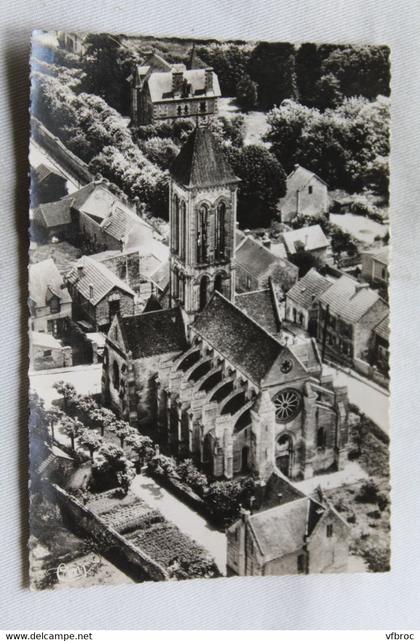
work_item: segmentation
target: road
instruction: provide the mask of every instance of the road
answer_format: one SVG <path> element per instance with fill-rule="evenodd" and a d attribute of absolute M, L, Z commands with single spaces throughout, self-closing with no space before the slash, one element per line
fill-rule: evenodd
<path fill-rule="evenodd" d="M 362 412 L 378 425 L 386 434 L 389 434 L 389 393 L 378 385 L 370 381 L 364 379 L 356 374 L 349 374 L 342 370 L 325 364 L 323 368 L 324 373 L 332 373 L 336 385 L 346 385 L 348 390 L 348 397 L 350 402 L 358 406 Z"/>
<path fill-rule="evenodd" d="M 89 365 L 81 365 L 72 367 L 29 372 L 30 384 L 31 390 L 36 391 L 45 402 L 47 408 L 51 406 L 53 400 L 60 398 L 53 386 L 55 382 L 63 380 L 74 385 L 77 392 L 84 395 L 97 394 L 101 392 L 101 384 L 102 364 L 93 364 Z"/>
<path fill-rule="evenodd" d="M 154 508 L 158 509 L 164 516 L 181 530 L 209 552 L 214 559 L 221 573 L 226 576 L 226 538 L 225 534 L 216 530 L 201 516 L 149 477 L 141 475 L 137 475 L 129 489 Z"/>

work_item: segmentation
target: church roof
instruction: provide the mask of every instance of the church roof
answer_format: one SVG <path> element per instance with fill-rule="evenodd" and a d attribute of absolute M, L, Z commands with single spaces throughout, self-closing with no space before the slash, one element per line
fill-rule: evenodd
<path fill-rule="evenodd" d="M 273 297 L 272 289 L 268 288 L 259 290 L 237 294 L 235 298 L 235 304 L 249 316 L 270 333 L 275 334 L 279 332 L 280 321 L 278 315 L 276 306 Z"/>
<path fill-rule="evenodd" d="M 193 323 L 192 328 L 213 346 L 221 354 L 255 383 L 259 384 L 283 349 L 282 345 L 273 337 L 240 309 L 216 291 L 209 303 Z"/>
<path fill-rule="evenodd" d="M 332 286 L 332 282 L 320 274 L 313 268 L 308 271 L 304 277 L 295 283 L 286 295 L 287 298 L 305 309 L 311 309 L 314 301 L 330 287 Z"/>
<path fill-rule="evenodd" d="M 239 182 L 232 169 L 226 159 L 223 152 L 211 131 L 206 127 L 196 127 L 192 132 L 173 163 L 171 169 L 171 175 L 177 182 L 185 186 L 192 187 L 208 187 L 217 184 L 226 184 Z"/>
<path fill-rule="evenodd" d="M 171 309 L 156 311 L 152 311 L 132 316 L 123 317 L 119 319 L 120 326 L 127 349 L 131 351 L 133 358 L 143 358 L 173 352 L 182 351 L 187 348 L 184 320 L 180 307 Z"/>

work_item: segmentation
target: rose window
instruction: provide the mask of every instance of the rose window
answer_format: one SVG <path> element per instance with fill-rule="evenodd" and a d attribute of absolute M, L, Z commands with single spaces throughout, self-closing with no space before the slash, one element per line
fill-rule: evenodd
<path fill-rule="evenodd" d="M 281 391 L 274 396 L 273 401 L 275 408 L 276 418 L 278 422 L 287 422 L 296 417 L 300 410 L 301 406 L 301 397 L 298 391 L 290 388 Z"/>

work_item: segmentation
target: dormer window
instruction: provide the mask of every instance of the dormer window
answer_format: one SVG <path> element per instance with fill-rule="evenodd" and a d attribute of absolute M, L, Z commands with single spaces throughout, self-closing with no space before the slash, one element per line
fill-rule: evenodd
<path fill-rule="evenodd" d="M 59 313 L 60 311 L 60 300 L 58 297 L 54 296 L 53 296 L 50 301 L 49 305 L 50 309 L 50 313 Z"/>

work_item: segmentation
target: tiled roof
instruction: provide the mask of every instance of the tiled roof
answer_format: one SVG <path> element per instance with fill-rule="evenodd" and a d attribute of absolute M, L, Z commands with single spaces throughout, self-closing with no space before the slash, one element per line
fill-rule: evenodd
<path fill-rule="evenodd" d="M 129 241 L 134 228 L 136 228 L 140 233 L 151 229 L 148 224 L 127 208 L 116 205 L 114 205 L 107 216 L 100 225 L 108 234 L 119 241 L 123 239 Z"/>
<path fill-rule="evenodd" d="M 192 325 L 193 330 L 198 333 L 235 366 L 254 382 L 259 384 L 283 349 L 279 342 L 250 318 L 238 307 L 229 301 L 216 291 L 205 309 L 201 312 Z"/>
<path fill-rule="evenodd" d="M 292 301 L 305 309 L 309 310 L 312 306 L 314 301 L 332 285 L 331 281 L 330 281 L 317 272 L 313 267 L 306 274 L 303 278 L 296 282 L 286 295 L 287 299 Z"/>
<path fill-rule="evenodd" d="M 325 186 L 327 184 L 313 172 L 299 165 L 298 164 L 287 177 L 286 185 L 287 191 L 286 195 L 280 199 L 279 204 L 280 208 L 285 205 L 290 198 L 296 199 L 296 192 L 304 190 L 313 177 Z"/>
<path fill-rule="evenodd" d="M 235 304 L 249 316 L 270 333 L 275 334 L 279 332 L 279 320 L 276 307 L 273 298 L 273 294 L 270 288 L 238 294 L 235 296 Z"/>
<path fill-rule="evenodd" d="M 43 332 L 31 331 L 30 334 L 30 341 L 31 345 L 49 348 L 54 349 L 62 349 L 62 345 L 59 340 L 58 340 L 51 335 Z"/>
<path fill-rule="evenodd" d="M 386 341 L 389 341 L 390 329 L 390 322 L 389 315 L 388 315 L 383 319 L 382 319 L 374 329 L 374 332 L 380 337 Z"/>
<path fill-rule="evenodd" d="M 366 255 L 370 256 L 375 260 L 384 264 L 384 265 L 388 265 L 389 261 L 389 248 L 390 247 L 386 246 L 379 249 L 366 252 Z"/>
<path fill-rule="evenodd" d="M 308 520 L 311 504 L 315 505 L 320 513 L 317 519 L 312 519 L 312 529 L 325 510 L 322 506 L 316 504 L 308 497 L 303 497 L 255 514 L 250 516 L 248 522 L 266 561 L 284 556 L 300 550 L 304 544 L 307 531 Z"/>
<path fill-rule="evenodd" d="M 42 163 L 36 167 L 33 171 L 33 175 L 35 179 L 39 183 L 45 180 L 48 176 L 53 175 L 65 181 L 62 175 L 56 172 L 45 164 Z"/>
<path fill-rule="evenodd" d="M 171 174 L 176 181 L 185 186 L 208 187 L 208 186 L 239 182 L 228 162 L 225 158 L 224 154 L 211 131 L 206 127 L 196 127 L 192 132 L 178 154 L 173 163 L 171 169 Z"/>
<path fill-rule="evenodd" d="M 64 286 L 63 280 L 52 258 L 37 263 L 29 265 L 29 293 L 30 297 L 38 306 L 42 307 L 48 304 L 48 300 L 51 299 L 51 294 L 55 295 L 60 299 L 62 303 L 67 303 L 72 301 L 68 291 Z"/>
<path fill-rule="evenodd" d="M 262 487 L 257 487 L 256 499 L 253 505 L 254 512 L 258 512 L 282 505 L 291 501 L 304 497 L 305 495 L 286 479 L 276 473 L 272 473 L 270 477 Z"/>
<path fill-rule="evenodd" d="M 184 322 L 180 308 L 177 307 L 169 310 L 153 311 L 133 316 L 128 316 L 120 319 L 119 321 L 127 349 L 131 351 L 134 358 L 139 358 L 180 351 L 182 351 L 187 348 Z"/>
<path fill-rule="evenodd" d="M 235 261 L 250 273 L 256 277 L 264 275 L 271 265 L 281 262 L 283 260 L 269 252 L 271 251 L 253 238 L 249 236 L 246 239 L 237 249 L 235 255 Z"/>
<path fill-rule="evenodd" d="M 153 293 L 149 297 L 143 310 L 143 313 L 162 310 L 162 306 L 157 298 Z"/>
<path fill-rule="evenodd" d="M 212 71 L 213 81 L 213 88 L 206 92 L 205 87 L 205 75 L 206 73 L 204 69 L 192 69 L 190 70 L 183 70 L 183 77 L 191 87 L 191 93 L 187 98 L 182 97 L 182 101 L 192 97 L 220 97 L 221 93 L 218 78 L 216 74 Z M 174 100 L 172 81 L 172 71 L 166 72 L 152 72 L 147 81 L 152 102 L 161 102 L 167 100 Z"/>
<path fill-rule="evenodd" d="M 368 287 L 361 287 L 357 281 L 350 277 L 344 275 L 334 283 L 324 293 L 319 296 L 319 301 L 325 305 L 329 305 L 330 312 L 334 315 L 340 316 L 344 321 L 352 323 L 357 322 L 380 298 L 376 292 Z"/>
<path fill-rule="evenodd" d="M 115 275 L 104 265 L 87 256 L 83 256 L 66 276 L 67 281 L 72 283 L 83 297 L 88 300 L 94 305 L 98 304 L 114 287 L 118 288 L 134 298 L 135 295 L 132 289 Z M 90 286 L 93 286 L 93 297 L 90 296 Z M 79 266 L 83 268 L 81 274 L 78 268 Z"/>
<path fill-rule="evenodd" d="M 160 265 L 150 276 L 150 280 L 162 291 L 168 286 L 169 282 L 169 261 L 166 261 Z"/>
<path fill-rule="evenodd" d="M 299 248 L 301 243 L 306 251 L 310 251 L 327 247 L 330 243 L 319 225 L 312 225 L 309 226 L 283 233 L 283 240 L 286 246 L 286 248 L 289 254 L 295 254 Z"/>
<path fill-rule="evenodd" d="M 34 221 L 47 228 L 52 228 L 60 225 L 71 224 L 71 207 L 73 202 L 71 198 L 66 198 L 58 201 L 39 205 L 35 210 L 33 216 Z"/>

